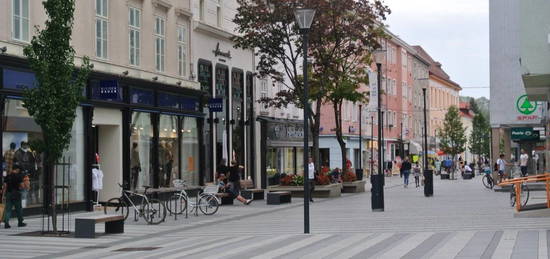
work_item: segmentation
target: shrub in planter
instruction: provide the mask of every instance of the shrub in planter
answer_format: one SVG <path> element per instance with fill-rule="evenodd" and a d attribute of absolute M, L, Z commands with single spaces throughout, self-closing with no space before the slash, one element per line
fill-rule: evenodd
<path fill-rule="evenodd" d="M 291 184 L 295 186 L 303 186 L 304 184 L 304 178 L 303 176 L 295 175 L 294 174 Z"/>
<path fill-rule="evenodd" d="M 320 174 L 316 177 L 315 182 L 318 185 L 326 185 L 330 184 L 330 178 L 327 174 L 321 173 L 323 174 Z"/>
<path fill-rule="evenodd" d="M 291 184 L 293 181 L 293 176 L 289 175 L 284 175 L 286 176 L 281 177 L 280 182 L 281 185 L 291 185 Z"/>
<path fill-rule="evenodd" d="M 355 174 L 350 171 L 348 171 L 343 174 L 342 179 L 345 182 L 352 182 L 357 180 L 355 179 L 357 179 Z"/>

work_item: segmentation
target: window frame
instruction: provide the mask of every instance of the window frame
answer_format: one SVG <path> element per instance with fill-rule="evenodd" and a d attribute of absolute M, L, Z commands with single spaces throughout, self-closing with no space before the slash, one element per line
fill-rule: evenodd
<path fill-rule="evenodd" d="M 11 10 L 11 39 L 13 40 L 27 43 L 30 42 L 30 0 L 11 0 L 12 7 Z M 15 20 L 17 16 L 18 20 L 19 32 L 19 38 L 16 37 L 16 24 Z M 26 12 L 27 16 L 24 17 L 23 2 L 26 1 L 26 5 L 27 9 Z M 18 2 L 19 6 L 19 12 L 17 15 L 15 12 L 15 2 Z M 26 31 L 25 33 L 24 26 L 24 21 L 26 21 Z"/>
<path fill-rule="evenodd" d="M 216 23 L 217 27 L 222 27 L 223 23 L 223 19 L 222 4 L 223 6 L 222 0 L 216 0 Z"/>
<path fill-rule="evenodd" d="M 109 21 L 108 17 L 109 11 L 109 0 L 96 0 L 95 3 L 95 53 L 97 58 L 108 59 L 108 47 Z M 98 31 L 101 30 L 100 37 L 98 37 Z M 98 3 L 101 3 L 101 7 L 98 7 Z M 100 44 L 97 44 L 99 40 Z"/>
<path fill-rule="evenodd" d="M 161 16 L 155 15 L 155 24 L 153 32 L 155 41 L 155 68 L 157 72 L 165 72 L 166 40 L 166 19 Z M 161 25 L 159 27 L 159 20 Z M 161 43 L 161 45 L 158 44 Z"/>
<path fill-rule="evenodd" d="M 188 56 L 187 43 L 187 31 L 188 33 L 187 26 L 186 26 L 182 24 L 177 24 L 176 28 L 177 34 L 177 43 L 178 65 L 178 75 L 182 77 L 188 76 L 187 75 L 187 60 Z"/>
<path fill-rule="evenodd" d="M 140 66 L 141 61 L 140 57 L 141 53 L 141 9 L 134 7 L 130 6 L 128 10 L 128 28 L 129 32 L 128 33 L 129 60 L 129 64 L 133 66 Z M 134 46 L 132 46 L 132 36 L 134 39 Z M 134 20 L 132 20 L 132 15 L 133 13 Z"/>

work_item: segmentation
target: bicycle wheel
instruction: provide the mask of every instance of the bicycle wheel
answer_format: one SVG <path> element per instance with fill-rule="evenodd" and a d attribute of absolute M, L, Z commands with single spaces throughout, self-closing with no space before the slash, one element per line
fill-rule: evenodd
<path fill-rule="evenodd" d="M 520 193 L 521 205 L 522 207 L 526 206 L 527 203 L 529 199 L 529 190 L 527 186 L 526 185 L 522 185 L 521 188 L 521 195 Z M 515 188 L 513 187 L 510 193 L 510 203 L 512 207 L 514 207 L 516 203 L 516 195 Z"/>
<path fill-rule="evenodd" d="M 129 209 L 125 202 L 119 198 L 113 198 L 109 200 L 104 204 L 104 213 L 107 215 L 120 215 L 124 216 L 125 221 L 128 217 L 129 211 Z"/>
<path fill-rule="evenodd" d="M 216 213 L 219 207 L 219 203 L 216 197 L 212 195 L 203 195 L 199 198 L 198 205 L 198 206 L 202 213 L 206 215 L 212 215 Z"/>
<path fill-rule="evenodd" d="M 491 177 L 487 175 L 485 175 L 482 179 L 483 185 L 488 189 L 492 189 L 493 187 L 493 182 Z"/>
<path fill-rule="evenodd" d="M 168 201 L 166 207 L 169 213 L 174 214 L 181 214 L 185 212 L 187 205 L 187 200 L 185 196 L 179 193 L 175 193 Z"/>
<path fill-rule="evenodd" d="M 145 203 L 143 206 L 143 216 L 146 221 L 150 224 L 159 224 L 165 220 L 167 212 L 164 202 L 155 199 L 151 199 L 150 198 L 149 203 Z"/>

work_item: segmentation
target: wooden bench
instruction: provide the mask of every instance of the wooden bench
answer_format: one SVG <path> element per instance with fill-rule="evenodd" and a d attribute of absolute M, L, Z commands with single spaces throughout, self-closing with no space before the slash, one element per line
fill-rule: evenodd
<path fill-rule="evenodd" d="M 120 233 L 124 233 L 124 216 L 120 215 L 96 215 L 98 216 L 81 217 L 75 218 L 75 238 L 95 238 L 95 224 L 100 223 L 105 223 L 105 233 L 108 234 Z"/>
<path fill-rule="evenodd" d="M 246 199 L 259 200 L 263 200 L 264 198 L 264 191 L 263 189 L 259 189 L 253 188 L 254 186 L 252 180 L 242 180 L 240 181 L 241 189 L 241 196 L 242 196 Z"/>
<path fill-rule="evenodd" d="M 267 195 L 267 204 L 270 205 L 278 205 L 284 203 L 290 203 L 291 201 L 291 193 L 289 192 L 268 192 Z"/>

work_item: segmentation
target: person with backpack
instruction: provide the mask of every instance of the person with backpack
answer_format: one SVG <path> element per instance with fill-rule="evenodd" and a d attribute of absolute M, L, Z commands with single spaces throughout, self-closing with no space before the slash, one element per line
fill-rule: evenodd
<path fill-rule="evenodd" d="M 401 166 L 401 172 L 403 176 L 404 180 L 404 187 L 407 188 L 409 183 L 409 177 L 412 167 L 411 162 L 410 164 L 409 159 L 407 156 Z"/>
<path fill-rule="evenodd" d="M 413 173 L 415 181 L 416 188 L 418 188 L 420 185 L 420 177 L 421 171 L 420 167 L 418 163 L 416 163 L 413 170 Z"/>

